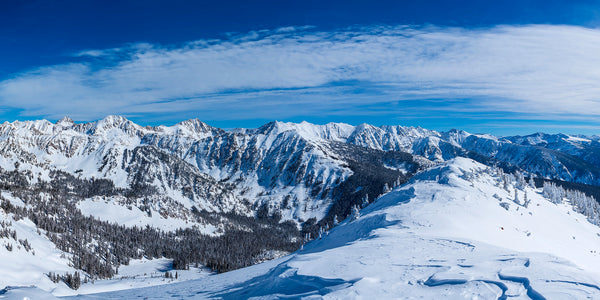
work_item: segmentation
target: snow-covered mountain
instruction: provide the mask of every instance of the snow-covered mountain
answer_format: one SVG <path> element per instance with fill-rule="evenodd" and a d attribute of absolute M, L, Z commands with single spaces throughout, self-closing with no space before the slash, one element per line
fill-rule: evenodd
<path fill-rule="evenodd" d="M 378 151 L 408 153 L 414 155 L 393 158 L 388 154 L 383 161 L 374 162 L 399 171 L 398 176 L 456 157 L 469 157 L 488 164 L 507 164 L 542 177 L 596 185 L 600 184 L 600 141 L 591 137 L 539 134 L 526 137 L 499 138 L 488 135 L 477 135 L 455 130 L 442 133 L 417 127 L 387 126 L 377 127 L 366 124 L 355 126 L 339 123 L 316 125 L 305 122 L 297 124 L 292 123 L 272 122 L 256 129 L 238 129 L 227 131 L 212 127 L 198 120 L 188 120 L 169 127 L 142 127 L 120 116 L 109 116 L 99 121 L 77 124 L 67 117 L 53 124 L 45 120 L 7 123 L 0 125 L 0 167 L 11 172 L 18 162 L 20 170 L 30 170 L 32 183 L 49 179 L 49 171 L 60 170 L 82 178 L 107 178 L 117 187 L 144 190 L 157 209 L 165 198 L 181 203 L 183 207 L 189 209 L 193 206 L 203 210 L 251 215 L 262 205 L 267 205 L 270 211 L 281 211 L 284 219 L 305 220 L 314 217 L 319 220 L 325 217 L 339 192 L 339 185 L 358 172 L 352 168 L 350 160 L 363 162 L 361 157 L 352 156 L 347 147 L 340 151 L 340 143 Z"/>
<path fill-rule="evenodd" d="M 51 173 L 58 170 L 83 179 L 109 179 L 116 189 L 129 190 L 129 198 L 136 198 L 137 208 L 171 215 L 190 222 L 188 215 L 192 209 L 222 213 L 231 213 L 254 216 L 260 207 L 269 214 L 277 214 L 300 223 L 312 218 L 331 221 L 334 216 L 345 217 L 350 211 L 350 207 L 366 197 L 375 197 L 383 192 L 384 186 L 403 182 L 416 171 L 456 157 L 469 157 L 485 164 L 517 169 L 541 177 L 600 186 L 600 140 L 596 137 L 537 134 L 531 136 L 502 138 L 456 130 L 438 132 L 417 127 L 360 125 L 356 126 L 340 123 L 316 125 L 305 122 L 295 123 L 272 122 L 255 129 L 236 129 L 228 131 L 212 127 L 198 120 L 183 121 L 173 126 L 143 127 L 119 116 L 109 116 L 99 121 L 78 124 L 65 117 L 54 124 L 44 120 L 0 124 L 0 167 L 7 171 L 24 171 L 29 184 L 51 180 Z"/>
<path fill-rule="evenodd" d="M 197 120 L 189 120 L 170 127 L 142 127 L 122 117 L 110 116 L 96 122 L 77 124 L 67 118 L 53 124 L 45 120 L 0 124 L 0 189 L 6 223 L 0 228 L 12 233 L 17 220 L 29 223 L 39 237 L 34 238 L 24 234 L 7 234 L 2 240 L 7 252 L 22 251 L 20 243 L 41 238 L 54 247 L 44 247 L 44 252 L 53 251 L 62 258 L 61 265 L 37 269 L 35 285 L 43 281 L 46 286 L 52 286 L 49 280 L 61 281 L 49 275 L 50 269 L 64 279 L 78 269 L 89 280 L 115 277 L 118 268 L 141 259 L 170 258 L 174 268 L 186 268 L 199 263 L 217 271 L 226 271 L 276 257 L 296 249 L 304 236 L 313 236 L 326 224 L 349 213 L 352 205 L 360 205 L 368 198 L 373 199 L 388 187 L 405 182 L 413 173 L 432 164 L 427 160 L 404 152 L 369 149 L 340 142 L 337 137 L 344 136 L 351 126 L 334 124 L 322 126 L 273 122 L 256 129 L 226 131 L 211 127 Z M 6 273 L 0 285 L 23 284 L 19 276 Z M 223 254 L 222 247 L 240 248 Z M 26 248 L 24 257 L 34 255 Z"/>
<path fill-rule="evenodd" d="M 148 187 L 157 191 L 150 198 L 170 198 L 183 204 L 188 209 L 195 205 L 198 209 L 251 215 L 261 204 L 267 204 L 272 209 L 280 209 L 286 219 L 324 218 L 331 203 L 333 190 L 355 172 L 350 168 L 344 153 L 338 153 L 331 147 L 331 143 L 345 141 L 354 127 L 344 124 L 313 125 L 308 123 L 294 124 L 273 122 L 256 129 L 224 131 L 196 120 L 185 121 L 170 127 L 142 127 L 120 116 L 110 116 L 96 122 L 77 124 L 66 117 L 54 124 L 44 120 L 0 124 L 0 167 L 12 171 L 17 163 L 20 170 L 30 170 L 32 183 L 49 179 L 49 171 L 60 170 L 82 178 L 104 178 L 112 180 L 116 187 L 139 190 Z M 404 166 L 406 170 L 416 170 L 430 163 L 425 159 L 406 157 L 409 161 L 390 161 L 390 165 Z"/>
<path fill-rule="evenodd" d="M 76 297 L 80 299 L 126 299 L 203 298 L 244 299 L 254 297 L 264 299 L 289 298 L 360 299 L 364 298 L 479 299 L 594 299 L 600 296 L 600 228 L 588 222 L 587 217 L 574 211 L 572 200 L 564 198 L 556 203 L 545 197 L 543 192 L 519 181 L 517 176 L 506 182 L 507 176 L 496 170 L 468 159 L 456 158 L 417 175 L 406 185 L 396 188 L 291 255 L 252 267 L 191 281 L 162 286 Z"/>
<path fill-rule="evenodd" d="M 456 157 L 470 157 L 483 156 L 477 160 L 492 163 L 506 163 L 538 176 L 574 182 L 596 185 L 600 185 L 600 143 L 597 138 L 581 136 L 538 134 L 525 137 L 497 137 L 487 134 L 471 134 L 461 130 L 451 130 L 447 132 L 438 132 L 417 128 L 409 128 L 397 126 L 389 126 L 375 127 L 367 125 L 357 126 L 346 142 L 375 149 L 404 151 L 425 157 L 435 162 L 439 162 Z"/>
<path fill-rule="evenodd" d="M 498 137 L 455 130 L 439 132 L 416 127 L 328 124 L 270 122 L 258 128 L 225 130 L 212 127 L 198 120 L 188 120 L 172 126 L 142 127 L 120 116 L 110 116 L 96 122 L 76 123 L 67 117 L 53 124 L 45 120 L 0 124 L 0 190 L 2 230 L 0 253 L 9 260 L 32 266 L 27 274 L 1 273 L 0 285 L 35 285 L 59 295 L 68 294 L 69 288 L 48 273 L 65 276 L 79 272 L 89 279 L 118 278 L 117 269 L 129 270 L 148 259 L 158 273 L 197 265 L 221 272 L 236 269 L 287 254 L 362 207 L 368 207 L 362 214 L 374 209 L 373 200 L 414 177 L 411 185 L 448 185 L 445 179 L 456 177 L 438 165 L 449 162 L 461 171 L 468 164 L 461 157 L 475 159 L 467 181 L 480 177 L 493 181 L 495 177 L 481 171 L 486 166 L 499 166 L 503 171 L 532 175 L 541 178 L 591 184 L 587 189 L 596 190 L 600 182 L 599 137 L 537 134 L 525 137 Z M 492 197 L 504 204 L 486 212 L 500 219 L 511 218 L 511 209 L 532 210 L 507 201 L 509 187 Z M 51 255 L 54 263 L 41 268 L 27 263 L 36 252 Z M 594 213 L 594 207 L 579 208 L 579 212 Z M 482 199 L 491 197 L 483 184 Z M 485 238 L 477 241 L 502 247 Z M 529 188 L 528 194 L 535 198 L 536 192 Z M 519 184 L 519 194 L 528 189 Z M 460 191 L 464 186 L 458 185 L 450 189 Z M 474 240 L 489 235 L 487 230 Z M 436 171 L 436 178 L 424 178 Z M 445 195 L 448 201 L 454 201 L 453 195 Z M 167 267 L 155 265 L 166 260 Z M 80 291 L 95 291 L 83 286 Z M 434 200 L 434 206 L 445 203 Z M 563 252 L 550 252 L 562 257 Z M 372 231 L 367 223 L 364 230 Z M 471 188 L 481 184 L 472 182 Z"/>
<path fill-rule="evenodd" d="M 526 136 L 521 136 L 507 137 L 506 139 L 516 144 L 525 145 L 536 146 L 559 151 L 569 154 L 582 159 L 587 162 L 596 166 L 600 165 L 600 136 L 591 136 L 556 134 L 551 134 L 537 133 Z"/>

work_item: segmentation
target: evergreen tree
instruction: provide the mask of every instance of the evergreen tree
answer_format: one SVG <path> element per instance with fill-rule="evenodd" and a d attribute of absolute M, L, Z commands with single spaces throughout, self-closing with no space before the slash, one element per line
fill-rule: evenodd
<path fill-rule="evenodd" d="M 533 176 L 532 174 L 529 180 L 529 186 L 534 189 L 536 188 L 535 182 Z"/>
<path fill-rule="evenodd" d="M 369 197 L 367 193 L 363 199 L 361 206 L 363 208 L 369 205 Z"/>
<path fill-rule="evenodd" d="M 384 194 L 390 192 L 391 190 L 386 182 L 384 185 L 383 192 Z"/>
<path fill-rule="evenodd" d="M 360 217 L 360 211 L 359 209 L 356 205 L 352 207 L 352 211 L 351 213 L 350 220 L 353 221 Z"/>

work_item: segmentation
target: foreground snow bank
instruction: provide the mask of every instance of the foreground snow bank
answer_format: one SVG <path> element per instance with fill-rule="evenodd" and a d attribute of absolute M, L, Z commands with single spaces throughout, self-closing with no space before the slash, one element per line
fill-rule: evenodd
<path fill-rule="evenodd" d="M 600 228 L 590 224 L 585 217 L 570 210 L 568 205 L 550 203 L 531 187 L 523 186 L 517 189 L 516 200 L 514 184 L 502 185 L 502 176 L 469 159 L 456 159 L 418 175 L 408 184 L 385 195 L 361 212 L 361 216 L 354 220 L 346 220 L 321 238 L 306 245 L 302 250 L 283 258 L 240 270 L 182 283 L 119 292 L 80 296 L 85 299 L 116 299 L 140 297 L 148 299 L 177 298 L 216 298 L 233 299 L 257 297 L 268 299 L 284 297 L 319 297 L 336 299 L 371 298 L 401 298 L 504 299 L 511 297 L 538 299 L 578 299 L 600 297 L 600 276 L 596 271 L 600 265 Z M 525 192 L 529 202 L 524 202 Z"/>
<path fill-rule="evenodd" d="M 0 291 L 0 299 L 7 300 L 20 300 L 41 299 L 50 300 L 55 299 L 59 299 L 54 296 L 50 293 L 41 289 L 34 287 L 6 287 Z"/>

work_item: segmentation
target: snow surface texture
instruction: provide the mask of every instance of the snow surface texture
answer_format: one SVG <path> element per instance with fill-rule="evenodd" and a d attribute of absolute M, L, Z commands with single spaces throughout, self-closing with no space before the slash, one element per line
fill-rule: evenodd
<path fill-rule="evenodd" d="M 540 191 L 527 186 L 517 190 L 520 200 L 514 200 L 514 186 L 503 187 L 499 176 L 485 166 L 467 159 L 457 158 L 417 175 L 410 183 L 381 197 L 353 218 L 348 218 L 339 225 L 291 255 L 247 268 L 182 283 L 116 292 L 77 296 L 81 299 L 116 299 L 213 298 L 236 299 L 249 298 L 272 299 L 279 298 L 372 299 L 403 298 L 446 299 L 600 299 L 600 228 L 589 223 L 583 215 L 573 212 L 568 204 L 553 204 L 543 197 Z M 530 203 L 524 205 L 525 192 Z"/>

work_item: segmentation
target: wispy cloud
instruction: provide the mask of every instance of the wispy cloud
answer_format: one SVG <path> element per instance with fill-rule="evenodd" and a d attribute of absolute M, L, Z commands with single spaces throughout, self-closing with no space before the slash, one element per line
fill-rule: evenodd
<path fill-rule="evenodd" d="M 191 111 L 200 118 L 226 120 L 303 118 L 314 114 L 337 115 L 389 115 L 414 110 L 425 117 L 429 112 L 440 115 L 442 110 L 471 114 L 500 111 L 548 119 L 555 116 L 564 120 L 574 116 L 593 119 L 600 116 L 600 30 L 568 26 L 533 25 L 472 29 L 428 27 L 368 27 L 326 32 L 307 27 L 253 32 L 220 40 L 200 40 L 177 46 L 136 44 L 114 49 L 81 50 L 76 63 L 41 67 L 0 82 L 0 106 L 22 110 L 22 116 L 39 116 L 55 119 L 66 114 L 80 120 L 96 119 L 108 114 L 151 116 L 157 114 L 188 117 Z"/>

